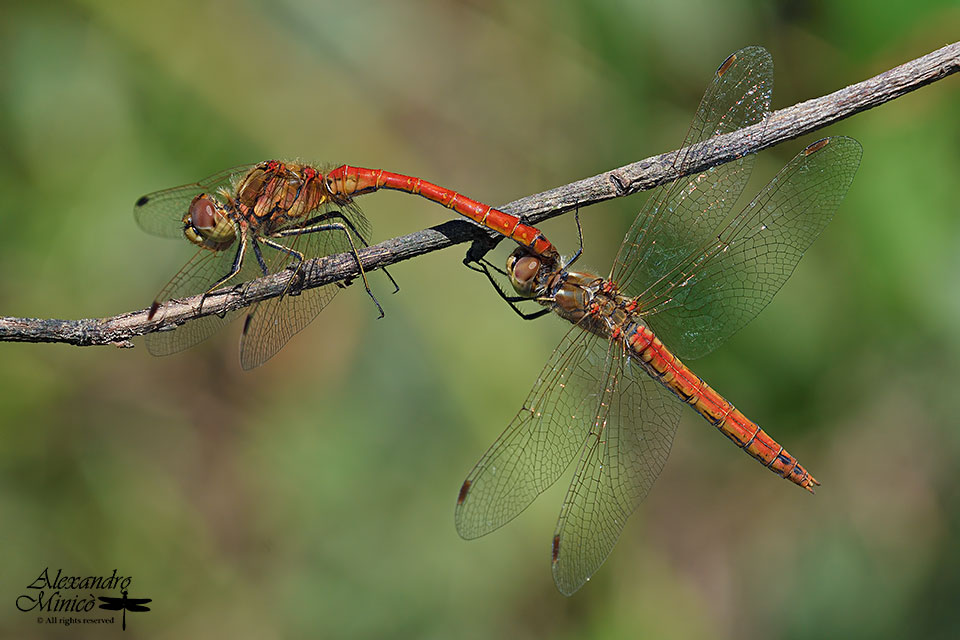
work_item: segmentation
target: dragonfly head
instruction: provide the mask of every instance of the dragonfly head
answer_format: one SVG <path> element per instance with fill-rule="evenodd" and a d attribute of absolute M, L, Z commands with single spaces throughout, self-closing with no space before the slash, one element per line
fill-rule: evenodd
<path fill-rule="evenodd" d="M 519 246 L 507 259 L 506 267 L 511 283 L 518 294 L 525 297 L 534 298 L 544 295 L 548 286 L 548 280 L 552 271 L 547 265 L 544 257 L 531 253 L 529 249 Z"/>
<path fill-rule="evenodd" d="M 218 251 L 229 247 L 235 239 L 236 233 L 233 223 L 222 204 L 207 194 L 203 193 L 194 198 L 182 219 L 183 225 L 183 232 L 186 238 L 196 245 Z"/>

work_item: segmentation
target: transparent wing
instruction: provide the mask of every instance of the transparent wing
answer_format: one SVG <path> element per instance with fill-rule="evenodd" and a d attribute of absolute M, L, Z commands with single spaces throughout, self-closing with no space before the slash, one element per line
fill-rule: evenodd
<path fill-rule="evenodd" d="M 556 585 L 563 594 L 570 595 L 580 588 L 602 564 L 611 551 L 628 518 L 648 493 L 664 466 L 672 445 L 683 404 L 670 392 L 629 359 L 620 343 L 611 343 L 615 351 L 595 412 L 588 436 L 583 444 L 579 464 L 564 501 L 553 540 L 553 572 Z"/>
<path fill-rule="evenodd" d="M 484 535 L 508 522 L 518 515 L 541 493 L 554 483 L 573 460 L 584 441 L 602 389 L 605 372 L 610 366 L 608 351 L 610 343 L 599 339 L 574 325 L 551 356 L 518 414 L 470 472 L 462 486 L 455 513 L 456 528 L 463 538 L 470 539 Z"/>
<path fill-rule="evenodd" d="M 830 137 L 811 144 L 786 165 L 741 213 L 719 232 L 706 250 L 677 265 L 663 278 L 668 285 L 652 290 L 653 295 L 640 298 L 640 309 L 650 314 L 645 318 L 656 333 L 681 358 L 696 358 L 708 353 L 755 317 L 770 301 L 794 270 L 801 257 L 830 221 L 851 184 L 863 151 L 857 141 L 846 137 Z"/>
<path fill-rule="evenodd" d="M 246 174 L 255 164 L 247 164 L 222 171 L 200 181 L 147 194 L 138 199 L 134 207 L 134 217 L 140 227 L 148 233 L 163 237 L 183 239 L 183 219 L 194 197 L 201 193 L 215 192 L 218 188 L 230 186 L 233 181 Z"/>
<path fill-rule="evenodd" d="M 621 245 L 610 276 L 626 295 L 639 296 L 675 266 L 712 239 L 716 230 L 727 217 L 732 206 L 740 196 L 752 170 L 755 156 L 750 155 L 657 188 L 650 195 Z M 773 84 L 773 66 L 770 54 L 763 47 L 746 47 L 731 55 L 718 69 L 705 92 L 682 147 L 689 150 L 675 159 L 674 166 L 679 169 L 695 165 L 711 150 L 709 145 L 691 148 L 708 139 L 761 121 L 769 111 Z"/>
<path fill-rule="evenodd" d="M 306 327 L 337 293 L 342 286 L 337 283 L 301 291 L 294 295 L 287 294 L 259 302 L 251 308 L 241 337 L 240 350 L 241 365 L 245 369 L 251 369 L 261 365 L 278 352 L 291 337 Z M 281 230 L 271 235 L 269 239 L 303 255 L 304 260 L 352 251 L 354 247 L 366 246 L 369 225 L 359 208 L 351 204 L 332 208 L 328 207 L 310 220 Z M 275 273 L 297 264 L 297 260 L 292 254 L 259 242 L 269 273 Z M 304 277 L 311 275 L 304 270 Z M 256 260 L 252 255 L 248 260 Z"/>
<path fill-rule="evenodd" d="M 164 302 L 170 300 L 204 293 L 220 279 L 231 272 L 236 254 L 236 247 L 231 247 L 226 250 L 216 252 L 205 249 L 198 250 L 190 260 L 167 284 L 157 296 L 154 304 L 161 305 L 153 318 L 162 320 L 165 316 Z M 223 316 L 211 315 L 189 321 L 171 331 L 155 332 L 145 335 L 146 347 L 151 354 L 159 356 L 172 354 L 190 347 L 208 338 L 238 315 L 239 310 L 228 313 Z M 258 275 L 250 260 L 245 257 L 240 273 L 225 285 L 234 286 L 254 278 Z"/>

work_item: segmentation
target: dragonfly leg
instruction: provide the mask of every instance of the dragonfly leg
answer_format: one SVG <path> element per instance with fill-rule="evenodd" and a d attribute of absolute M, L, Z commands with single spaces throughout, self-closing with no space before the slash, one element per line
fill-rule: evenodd
<path fill-rule="evenodd" d="M 208 295 L 236 276 L 240 272 L 247 243 L 247 236 L 237 224 L 236 231 L 240 238 L 234 260 L 230 272 L 218 280 L 202 294 L 201 304 L 198 313 L 202 312 L 202 307 L 206 297 Z M 224 318 L 226 312 L 217 314 Z"/>
<path fill-rule="evenodd" d="M 385 314 L 382 307 L 374 295 L 369 285 L 364 268 L 355 244 L 349 230 L 352 226 L 349 227 L 341 222 L 327 222 L 310 226 L 284 230 L 273 234 L 276 237 L 286 237 L 300 235 L 308 233 L 317 233 L 325 231 L 340 231 L 345 235 L 350 245 L 351 252 L 355 259 L 367 293 L 378 309 L 379 313 L 379 318 L 383 318 Z M 300 253 L 301 261 L 303 256 Z"/>
<path fill-rule="evenodd" d="M 286 253 L 292 257 L 296 263 L 294 270 L 294 276 L 291 280 L 284 294 L 293 295 L 298 295 L 302 288 L 302 283 L 305 276 L 302 272 L 301 268 L 304 258 L 302 253 L 265 237 L 257 237 L 258 241 L 279 251 Z M 258 245 L 254 244 L 255 249 L 259 260 L 262 260 Z M 261 266 L 266 274 L 266 268 L 262 261 Z"/>
<path fill-rule="evenodd" d="M 202 312 L 202 306 L 206 296 L 214 291 L 236 276 L 240 272 L 247 245 L 247 237 L 245 232 L 237 225 L 236 232 L 240 238 L 236 254 L 230 272 L 218 280 L 202 294 L 201 304 L 198 313 Z M 221 317 L 225 317 L 226 311 L 218 314 Z"/>
<path fill-rule="evenodd" d="M 484 273 L 486 269 L 491 269 L 503 277 L 508 278 L 509 274 L 503 269 L 499 267 L 482 257 L 477 260 L 472 260 L 467 257 L 465 257 L 463 261 L 464 266 L 479 273 Z M 484 266 L 474 266 L 482 264 Z"/>
<path fill-rule="evenodd" d="M 532 301 L 528 298 L 517 296 L 508 296 L 490 272 L 491 268 L 503 275 L 506 275 L 504 271 L 492 265 L 484 258 L 478 261 L 469 262 L 465 259 L 463 264 L 472 270 L 485 275 L 498 294 L 510 307 L 513 311 L 523 319 L 528 320 L 536 319 L 551 313 L 551 309 L 547 308 L 530 313 L 522 311 L 517 305 L 520 302 L 527 302 Z"/>
<path fill-rule="evenodd" d="M 307 220 L 300 225 L 297 229 L 298 233 L 302 229 L 306 229 L 312 226 L 334 219 L 345 225 L 360 241 L 365 248 L 370 246 L 368 241 L 348 217 L 344 216 L 340 210 L 331 210 Z M 397 293 L 400 289 L 397 282 L 386 268 L 382 268 L 383 273 L 386 275 L 395 288 L 393 293 Z M 288 235 L 297 235 L 295 232 Z M 286 231 L 294 231 L 291 228 Z"/>
<path fill-rule="evenodd" d="M 563 270 L 567 270 L 571 266 L 580 258 L 583 252 L 583 237 L 582 228 L 579 217 L 579 203 L 577 203 L 574 215 L 577 227 L 578 233 L 579 247 L 577 251 L 563 266 Z"/>
<path fill-rule="evenodd" d="M 231 270 L 230 272 L 218 280 L 204 292 L 204 297 L 220 287 L 228 281 L 237 275 L 240 271 L 247 244 L 247 237 L 238 226 L 237 230 L 240 240 Z"/>
<path fill-rule="evenodd" d="M 253 247 L 254 253 L 261 271 L 264 276 L 268 275 L 268 269 L 258 244 L 254 242 Z"/>

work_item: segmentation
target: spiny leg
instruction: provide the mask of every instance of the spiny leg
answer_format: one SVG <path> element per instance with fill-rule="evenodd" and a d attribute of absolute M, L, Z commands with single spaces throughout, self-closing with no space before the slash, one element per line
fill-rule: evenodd
<path fill-rule="evenodd" d="M 372 292 L 366 277 L 366 273 L 352 237 L 348 229 L 348 226 L 339 222 L 330 222 L 323 224 L 319 224 L 307 227 L 300 227 L 280 231 L 273 234 L 274 237 L 285 237 L 302 235 L 304 234 L 338 230 L 344 233 L 350 245 L 351 252 L 355 259 L 366 291 L 377 307 L 379 312 L 379 318 L 383 318 L 385 314 L 380 304 Z M 282 249 L 289 253 L 294 251 L 285 247 Z M 282 247 L 282 245 L 277 244 L 276 248 Z M 303 256 L 298 253 L 302 262 Z"/>
<path fill-rule="evenodd" d="M 202 305 L 208 295 L 234 277 L 240 272 L 247 244 L 247 237 L 245 232 L 239 225 L 235 225 L 235 232 L 240 239 L 231 270 L 230 272 L 218 280 L 204 292 L 201 300 L 200 311 L 202 311 Z"/>
<path fill-rule="evenodd" d="M 579 203 L 577 203 L 575 212 L 574 214 L 578 232 L 579 247 L 576 253 L 563 265 L 562 269 L 566 270 L 576 262 L 581 256 L 583 252 L 583 236 L 581 224 L 579 218 Z"/>
<path fill-rule="evenodd" d="M 499 295 L 510 307 L 513 311 L 523 319 L 530 320 L 536 319 L 550 313 L 551 309 L 545 308 L 532 313 L 527 313 L 521 310 L 516 303 L 534 301 L 529 298 L 518 296 L 508 296 L 490 272 L 490 268 L 505 276 L 507 275 L 504 271 L 490 263 L 484 258 L 480 259 L 482 260 L 469 262 L 465 258 L 464 263 L 469 269 L 485 275 Z"/>
<path fill-rule="evenodd" d="M 334 219 L 338 219 L 350 229 L 353 233 L 361 242 L 364 247 L 370 247 L 369 242 L 355 226 L 353 222 L 339 210 L 332 210 L 309 219 L 301 224 L 298 228 L 308 228 L 319 223 Z M 395 287 L 394 293 L 399 292 L 399 285 L 386 268 L 381 269 Z M 286 231 L 293 231 L 291 228 Z"/>
<path fill-rule="evenodd" d="M 220 287 L 239 273 L 242 265 L 242 260 L 246 250 L 247 242 L 246 234 L 237 227 L 237 232 L 240 238 L 240 240 L 232 267 L 230 272 L 218 280 L 203 294 L 207 295 Z"/>
<path fill-rule="evenodd" d="M 269 271 L 261 251 L 258 243 L 254 243 L 253 246 L 254 253 L 262 274 L 264 276 L 268 275 Z"/>
<path fill-rule="evenodd" d="M 295 288 L 294 283 L 299 276 L 301 283 L 305 275 L 300 271 L 304 258 L 302 253 L 272 240 L 266 237 L 261 237 L 256 238 L 262 243 L 272 248 L 289 255 L 294 259 L 297 266 L 293 267 L 294 275 L 288 283 L 283 295 L 287 294 L 291 289 Z M 258 245 L 254 245 L 261 266 L 266 274 L 267 270 L 260 254 Z M 290 293 L 290 295 L 296 295 L 296 293 Z"/>

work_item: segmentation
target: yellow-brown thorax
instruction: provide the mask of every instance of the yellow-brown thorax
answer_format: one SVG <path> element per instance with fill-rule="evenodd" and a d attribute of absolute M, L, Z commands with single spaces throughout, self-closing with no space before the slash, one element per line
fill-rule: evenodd
<path fill-rule="evenodd" d="M 248 230 L 253 233 L 267 235 L 289 226 L 307 221 L 314 212 L 328 201 L 344 205 L 350 198 L 332 194 L 327 187 L 323 175 L 316 169 L 305 164 L 270 161 L 259 164 L 247 172 L 234 186 L 232 191 L 223 189 L 216 195 L 203 193 L 195 197 L 183 218 L 185 237 L 198 246 L 218 251 L 228 248 L 235 240 L 238 234 Z"/>

